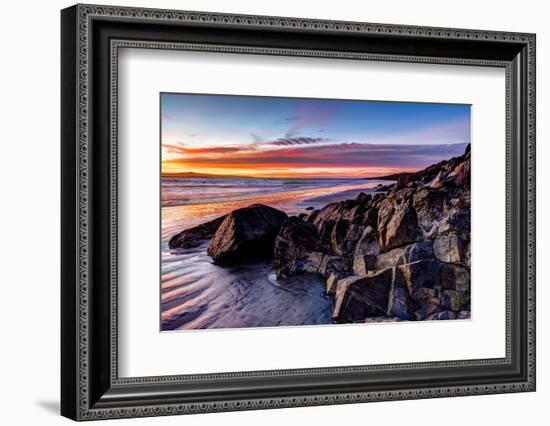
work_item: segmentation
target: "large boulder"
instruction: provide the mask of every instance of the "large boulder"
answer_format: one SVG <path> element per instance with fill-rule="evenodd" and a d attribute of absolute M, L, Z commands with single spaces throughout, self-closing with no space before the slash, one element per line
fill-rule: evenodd
<path fill-rule="evenodd" d="M 243 256 L 264 254 L 273 252 L 273 242 L 283 223 L 287 218 L 286 213 L 264 205 L 257 204 L 236 210 L 227 215 L 211 239 L 207 252 L 215 261 L 220 262 L 233 260 Z"/>
<path fill-rule="evenodd" d="M 169 241 L 169 249 L 185 249 L 197 247 L 206 240 L 211 238 L 225 219 L 226 215 L 189 229 L 184 230 L 172 237 Z"/>

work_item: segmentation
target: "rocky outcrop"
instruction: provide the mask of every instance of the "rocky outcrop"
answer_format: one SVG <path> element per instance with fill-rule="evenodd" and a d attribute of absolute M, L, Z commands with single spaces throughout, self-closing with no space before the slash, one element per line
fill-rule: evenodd
<path fill-rule="evenodd" d="M 278 277 L 306 273 L 322 274 L 327 280 L 326 293 L 335 299 L 334 322 L 365 322 L 377 318 L 412 320 L 469 318 L 470 306 L 470 153 L 469 145 L 464 155 L 433 165 L 419 172 L 399 175 L 396 183 L 378 189 L 376 195 L 361 193 L 354 199 L 328 205 L 311 213 L 305 220 L 290 217 L 282 227 L 275 241 L 274 262 Z"/>
<path fill-rule="evenodd" d="M 337 322 L 350 322 L 363 321 L 366 317 L 386 315 L 388 308 L 390 288 L 392 281 L 392 270 L 389 269 L 370 276 L 353 276 L 340 280 L 336 289 L 335 304 L 333 319 Z"/>
<path fill-rule="evenodd" d="M 225 219 L 226 215 L 189 229 L 184 230 L 172 237 L 169 241 L 169 249 L 185 249 L 197 247 L 206 240 L 211 238 Z"/>
<path fill-rule="evenodd" d="M 393 197 L 386 197 L 380 204 L 378 208 L 378 219 L 377 230 L 379 243 L 383 251 L 398 247 L 408 243 L 416 241 L 418 237 L 418 221 L 416 212 L 412 204 L 413 189 L 405 189 L 395 193 Z"/>
<path fill-rule="evenodd" d="M 318 230 L 314 225 L 297 217 L 290 217 L 283 223 L 279 232 L 274 242 L 274 266 L 279 277 L 285 277 L 291 275 L 305 273 L 318 273 L 319 268 L 324 254 L 319 251 L 318 236 Z"/>
<path fill-rule="evenodd" d="M 207 253 L 217 262 L 231 261 L 244 255 L 252 255 L 271 254 L 273 249 L 273 243 L 283 223 L 287 219 L 287 215 L 283 212 L 265 205 L 257 204 L 236 210 L 227 215 L 214 234 L 208 246 Z"/>

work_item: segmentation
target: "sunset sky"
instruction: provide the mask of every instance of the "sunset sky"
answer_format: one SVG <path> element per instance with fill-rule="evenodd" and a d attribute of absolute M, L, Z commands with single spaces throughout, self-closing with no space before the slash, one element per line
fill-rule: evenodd
<path fill-rule="evenodd" d="M 264 97 L 208 95 L 169 94 L 163 93 L 161 99 L 162 170 L 164 174 L 179 172 L 261 177 L 373 177 L 397 172 L 418 170 L 434 163 L 463 153 L 465 145 L 470 142 L 470 105 L 460 105 Z"/>

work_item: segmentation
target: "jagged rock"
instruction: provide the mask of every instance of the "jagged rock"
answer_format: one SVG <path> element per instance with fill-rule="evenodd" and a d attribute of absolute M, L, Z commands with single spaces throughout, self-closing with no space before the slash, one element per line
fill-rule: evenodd
<path fill-rule="evenodd" d="M 458 311 L 462 311 L 465 305 L 469 303 L 469 292 L 460 292 L 452 290 L 444 290 L 441 294 L 441 306 L 446 309 L 457 312 Z"/>
<path fill-rule="evenodd" d="M 340 276 L 345 276 L 350 274 L 352 268 L 351 263 L 352 263 L 350 258 L 325 254 L 322 258 L 318 267 L 317 272 L 325 277 L 327 277 L 334 273 L 338 274 Z"/>
<path fill-rule="evenodd" d="M 443 289 L 450 290 L 454 290 L 462 292 L 469 291 L 470 289 L 470 273 L 468 268 L 458 265 L 446 263 L 440 263 L 439 277 L 441 286 Z"/>
<path fill-rule="evenodd" d="M 469 188 L 470 184 L 470 162 L 469 157 L 467 160 L 459 163 L 456 166 L 448 176 L 449 180 L 457 186 L 462 187 Z"/>
<path fill-rule="evenodd" d="M 378 221 L 378 208 L 374 206 L 370 205 L 372 206 L 364 213 L 362 223 L 363 226 L 366 227 L 370 226 L 371 228 L 376 229 Z"/>
<path fill-rule="evenodd" d="M 308 222 L 313 223 L 320 211 L 321 210 L 315 209 L 317 210 L 313 210 L 309 215 L 307 219 Z"/>
<path fill-rule="evenodd" d="M 441 171 L 439 171 L 439 172 L 435 177 L 428 185 L 431 189 L 432 188 L 436 189 L 441 188 L 445 185 L 446 181 L 446 175 Z"/>
<path fill-rule="evenodd" d="M 236 210 L 227 215 L 211 239 L 207 252 L 214 260 L 219 262 L 233 259 L 246 255 L 255 255 L 263 253 L 272 253 L 274 240 L 287 216 L 284 212 L 275 209 L 261 204 L 256 204 L 251 206 Z"/>
<path fill-rule="evenodd" d="M 303 219 L 301 220 L 306 220 L 308 216 L 306 213 L 300 213 L 299 215 L 298 213 L 298 218 Z"/>
<path fill-rule="evenodd" d="M 300 273 L 317 273 L 327 278 L 325 291 L 335 299 L 334 322 L 358 322 L 403 319 L 412 320 L 470 318 L 470 259 L 471 255 L 470 236 L 470 155 L 468 147 L 465 154 L 433 165 L 420 172 L 392 176 L 396 183 L 384 188 L 380 184 L 375 190 L 379 192 L 373 196 L 361 192 L 355 199 L 330 204 L 319 210 L 313 210 L 305 222 L 295 217 L 286 221 L 275 242 L 275 266 L 279 277 Z"/>
<path fill-rule="evenodd" d="M 333 320 L 340 323 L 345 322 L 350 322 L 363 321 L 366 317 L 386 315 L 388 307 L 389 292 L 392 278 L 393 278 L 392 270 L 386 270 L 374 275 L 363 277 L 356 277 L 354 276 L 338 281 L 335 298 L 335 307 L 333 315 Z"/>
<path fill-rule="evenodd" d="M 406 187 L 409 180 L 407 176 L 402 176 L 398 178 L 396 182 L 392 188 L 392 192 L 396 192 L 401 189 Z"/>
<path fill-rule="evenodd" d="M 343 219 L 336 222 L 332 230 L 331 237 L 331 248 L 334 253 L 341 256 L 348 256 L 355 250 L 355 246 L 361 235 L 361 227 L 352 223 L 348 220 Z"/>
<path fill-rule="evenodd" d="M 337 284 L 338 282 L 342 277 L 332 272 L 326 282 L 326 293 L 331 296 L 334 296 L 336 292 Z"/>
<path fill-rule="evenodd" d="M 349 210 L 345 215 L 344 218 L 350 221 L 355 225 L 359 225 L 364 228 L 363 222 L 365 221 L 366 204 L 358 204 L 358 205 Z"/>
<path fill-rule="evenodd" d="M 332 235 L 333 230 L 336 223 L 332 220 L 325 220 L 327 221 L 320 222 L 317 228 L 319 232 L 319 240 L 322 244 L 322 245 L 328 249 L 331 245 Z"/>
<path fill-rule="evenodd" d="M 361 204 L 366 204 L 373 199 L 371 194 L 367 194 L 363 192 L 361 192 L 357 195 L 356 200 L 357 202 Z"/>
<path fill-rule="evenodd" d="M 310 210 L 314 210 L 314 207 L 310 206 L 304 209 L 309 211 Z"/>
<path fill-rule="evenodd" d="M 318 251 L 314 251 L 308 252 L 300 256 L 296 256 L 292 261 L 287 268 L 288 272 L 285 273 L 281 272 L 285 269 L 281 269 L 280 273 L 278 269 L 278 276 L 281 277 L 292 275 L 307 273 L 315 274 L 319 273 L 326 255 L 322 252 Z"/>
<path fill-rule="evenodd" d="M 420 180 L 420 184 L 423 185 L 429 184 L 430 181 L 431 183 L 432 177 L 430 176 L 423 176 Z"/>
<path fill-rule="evenodd" d="M 378 242 L 375 229 L 371 226 L 367 225 L 355 247 L 354 256 L 363 256 L 367 255 L 376 256 L 380 253 L 380 246 Z"/>
<path fill-rule="evenodd" d="M 274 266 L 279 277 L 309 272 L 316 274 L 323 258 L 323 254 L 318 249 L 318 234 L 317 229 L 313 224 L 304 221 L 296 217 L 290 217 L 283 223 L 274 243 Z"/>
<path fill-rule="evenodd" d="M 417 190 L 413 196 L 412 205 L 416 213 L 418 224 L 423 234 L 423 238 L 430 238 L 434 236 L 438 229 L 439 223 L 444 217 L 446 213 L 446 209 L 445 205 L 446 195 L 443 191 L 436 190 L 432 188 L 422 187 Z"/>
<path fill-rule="evenodd" d="M 442 236 L 437 236 L 433 243 L 433 252 L 436 258 L 444 262 L 460 263 L 462 261 L 463 243 L 461 239 L 456 235 L 444 235 Z"/>
<path fill-rule="evenodd" d="M 353 223 L 358 217 L 362 217 L 365 212 L 365 205 L 359 203 L 355 200 L 345 200 L 345 201 L 329 204 L 321 209 L 315 217 L 313 222 L 319 229 L 323 222 L 331 221 L 335 223 L 341 220 L 347 220 Z"/>
<path fill-rule="evenodd" d="M 415 320 L 424 320 L 434 313 L 441 310 L 440 306 L 441 304 L 440 293 L 439 289 L 421 287 L 413 289 L 411 296 L 412 301 L 416 308 L 413 315 Z"/>
<path fill-rule="evenodd" d="M 468 239 L 470 234 L 470 209 L 466 209 L 464 210 L 454 210 L 448 213 L 448 215 L 444 217 L 438 227 L 438 235 L 458 234 L 464 239 Z"/>
<path fill-rule="evenodd" d="M 426 240 L 420 242 L 411 244 L 403 247 L 396 248 L 385 253 L 380 254 L 376 257 L 375 266 L 375 270 L 381 270 L 396 266 L 421 260 L 426 260 L 434 258 L 433 244 L 431 240 Z"/>
<path fill-rule="evenodd" d="M 408 320 L 413 318 L 412 301 L 407 290 L 405 281 L 401 272 L 395 268 L 391 268 L 372 275 L 361 277 L 353 276 L 338 280 L 335 284 L 336 276 L 330 280 L 330 290 L 334 292 L 336 301 L 333 319 L 337 322 L 355 322 L 367 317 L 383 316 Z"/>
<path fill-rule="evenodd" d="M 380 204 L 378 212 L 378 241 L 383 252 L 403 245 L 415 241 L 418 235 L 417 230 L 417 216 L 415 210 L 411 207 L 410 198 L 410 193 L 403 190 L 396 194 L 383 200 Z"/>
<path fill-rule="evenodd" d="M 196 247 L 203 243 L 206 240 L 212 237 L 224 220 L 225 220 L 226 216 L 222 216 L 213 220 L 189 229 L 184 230 L 172 237 L 169 241 L 169 249 L 186 249 Z"/>
<path fill-rule="evenodd" d="M 448 160 L 444 160 L 438 163 L 431 165 L 424 169 L 417 172 L 409 173 L 401 173 L 380 177 L 380 179 L 391 180 L 401 180 L 404 185 L 411 181 L 414 182 L 426 178 L 426 182 L 430 181 L 441 171 L 449 171 L 461 162 L 470 159 L 470 144 L 468 144 L 465 149 L 465 153 L 461 156 L 452 158 Z"/>
<path fill-rule="evenodd" d="M 353 262 L 353 271 L 354 275 L 362 276 L 366 275 L 375 270 L 375 266 L 376 256 L 372 255 L 360 255 L 354 257 Z"/>
<path fill-rule="evenodd" d="M 398 266 L 403 274 L 409 293 L 413 293 L 414 289 L 422 287 L 431 289 L 435 288 L 447 290 L 466 291 L 470 289 L 470 277 L 469 270 L 463 266 L 442 262 L 434 259 L 432 260 L 422 260 Z"/>
<path fill-rule="evenodd" d="M 412 312 L 413 307 L 412 305 L 412 301 L 408 292 L 404 278 L 401 271 L 395 267 L 391 269 L 393 273 L 387 315 L 391 317 L 397 317 L 405 320 L 409 320 L 413 319 Z"/>

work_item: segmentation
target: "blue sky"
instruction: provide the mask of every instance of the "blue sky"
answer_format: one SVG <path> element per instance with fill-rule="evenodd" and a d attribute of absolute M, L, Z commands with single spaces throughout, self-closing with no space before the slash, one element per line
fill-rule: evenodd
<path fill-rule="evenodd" d="M 327 168 L 336 174 L 349 173 L 344 167 L 360 167 L 360 173 L 376 172 L 373 167 L 399 170 L 423 167 L 462 150 L 470 140 L 470 105 L 342 100 L 183 94 L 161 94 L 161 114 L 163 157 L 163 168 L 172 171 L 200 171 L 212 173 L 245 173 L 247 159 L 257 173 L 259 158 L 266 175 L 284 173 L 286 157 L 289 164 L 289 174 L 317 175 Z M 346 161 L 343 155 L 337 158 L 339 148 L 350 150 L 350 145 L 355 153 Z M 391 159 L 386 152 L 381 158 L 374 146 L 391 148 Z M 415 147 L 423 152 L 413 161 Z M 271 153 L 275 159 L 271 168 L 268 159 Z M 299 170 L 298 158 L 303 158 L 303 169 Z M 328 155 L 328 147 L 332 147 L 332 154 Z M 456 144 L 456 150 L 448 147 Z"/>

